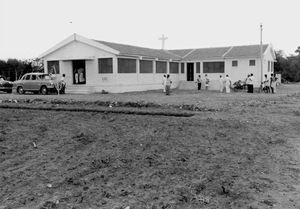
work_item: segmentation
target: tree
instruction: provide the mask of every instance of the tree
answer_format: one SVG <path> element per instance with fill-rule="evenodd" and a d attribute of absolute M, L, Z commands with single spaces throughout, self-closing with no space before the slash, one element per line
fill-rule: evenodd
<path fill-rule="evenodd" d="M 277 51 L 275 52 L 277 61 L 274 66 L 274 69 L 275 73 L 281 73 L 283 79 L 284 79 L 291 82 L 299 82 L 300 80 L 300 48 L 299 46 L 295 52 L 298 52 L 298 55 L 294 56 L 296 55 L 284 56 L 284 55 L 283 51 Z"/>
<path fill-rule="evenodd" d="M 297 53 L 299 57 L 300 53 L 300 46 L 298 46 L 298 47 L 295 51 L 295 53 Z"/>

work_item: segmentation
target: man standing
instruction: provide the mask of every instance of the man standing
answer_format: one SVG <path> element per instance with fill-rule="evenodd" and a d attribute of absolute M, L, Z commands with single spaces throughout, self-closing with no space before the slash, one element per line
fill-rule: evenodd
<path fill-rule="evenodd" d="M 253 87 L 254 83 L 254 77 L 252 73 L 251 73 L 250 77 L 248 78 L 249 82 L 248 80 L 249 87 L 248 85 L 249 90 L 248 93 L 253 93 L 253 91 L 254 85 Z"/>
<path fill-rule="evenodd" d="M 166 95 L 170 95 L 170 89 L 172 81 L 171 81 L 169 73 L 166 78 Z"/>
<path fill-rule="evenodd" d="M 267 75 L 266 73 L 264 78 L 263 85 L 263 89 L 265 93 L 270 93 L 270 82 L 267 76 Z"/>
<path fill-rule="evenodd" d="M 272 93 L 276 93 L 276 78 L 274 74 L 271 74 L 270 82 L 271 92 Z"/>
<path fill-rule="evenodd" d="M 199 74 L 196 82 L 198 86 L 198 90 L 201 90 L 202 80 L 200 75 Z"/>
<path fill-rule="evenodd" d="M 225 81 L 225 85 L 226 93 L 230 93 L 230 89 L 232 81 L 231 80 L 227 74 L 224 80 Z"/>

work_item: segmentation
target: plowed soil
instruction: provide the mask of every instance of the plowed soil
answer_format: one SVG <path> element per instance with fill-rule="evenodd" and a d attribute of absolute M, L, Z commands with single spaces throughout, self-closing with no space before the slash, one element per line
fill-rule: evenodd
<path fill-rule="evenodd" d="M 151 95 L 157 104 L 166 111 L 169 104 L 174 106 L 172 111 L 180 110 L 180 104 L 192 104 L 207 108 L 197 109 L 192 117 L 178 117 L 159 115 L 141 115 L 113 113 L 27 110 L 17 109 L 0 109 L 0 209 L 15 209 L 19 208 L 38 209 L 94 209 L 98 208 L 109 209 L 167 209 L 172 208 L 185 209 L 204 208 L 208 209 L 223 208 L 231 208 L 262 209 L 266 208 L 291 209 L 300 209 L 300 85 L 281 86 L 277 95 L 272 95 L 237 93 L 227 94 L 188 92 L 174 92 L 169 98 L 158 101 L 157 92 L 147 93 L 135 93 L 124 96 L 106 96 L 105 101 L 139 101 L 152 102 Z M 85 97 L 92 102 L 84 105 L 69 103 L 82 108 L 98 108 L 95 101 L 102 100 L 98 94 L 96 98 L 88 95 L 60 95 L 54 98 L 66 101 L 83 101 Z M 0 100 L 14 100 L 42 98 L 36 95 L 12 95 L 0 94 Z M 45 101 L 52 100 L 50 95 L 41 99 Z M 139 107 L 152 112 L 148 107 Z M 26 105 L 34 106 L 38 104 L 30 103 Z M 25 105 L 18 102 L 13 105 Z"/>

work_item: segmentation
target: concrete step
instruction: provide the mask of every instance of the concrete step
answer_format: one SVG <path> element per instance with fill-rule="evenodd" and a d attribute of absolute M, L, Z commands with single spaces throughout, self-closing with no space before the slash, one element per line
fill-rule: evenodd
<path fill-rule="evenodd" d="M 69 86 L 67 85 L 65 92 L 71 94 L 88 94 L 92 92 L 92 91 L 91 87 L 84 85 L 69 85 Z"/>

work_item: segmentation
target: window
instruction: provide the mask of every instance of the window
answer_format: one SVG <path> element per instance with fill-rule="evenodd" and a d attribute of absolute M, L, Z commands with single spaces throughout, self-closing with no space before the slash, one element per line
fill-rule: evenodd
<path fill-rule="evenodd" d="M 27 75 L 22 79 L 25 80 L 30 80 L 30 76 L 32 75 Z"/>
<path fill-rule="evenodd" d="M 249 60 L 249 66 L 255 66 L 256 62 L 255 64 L 255 60 Z"/>
<path fill-rule="evenodd" d="M 118 73 L 136 73 L 136 60 L 134 59 L 118 58 Z"/>
<path fill-rule="evenodd" d="M 153 73 L 153 62 L 148 60 L 140 60 L 140 73 Z"/>
<path fill-rule="evenodd" d="M 175 62 L 170 62 L 170 73 L 177 74 L 179 73 L 179 64 Z"/>
<path fill-rule="evenodd" d="M 203 62 L 203 73 L 224 73 L 224 62 Z"/>
<path fill-rule="evenodd" d="M 31 78 L 31 80 L 37 80 L 37 76 L 36 75 L 32 75 Z"/>
<path fill-rule="evenodd" d="M 50 80 L 50 76 L 46 74 L 41 74 L 43 75 L 39 75 L 38 78 L 38 79 L 45 80 L 43 79 L 47 80 Z"/>
<path fill-rule="evenodd" d="M 181 73 L 184 74 L 184 63 L 181 63 Z"/>
<path fill-rule="evenodd" d="M 232 62 L 232 66 L 235 67 L 239 66 L 238 65 L 238 61 L 237 60 L 233 60 Z"/>
<path fill-rule="evenodd" d="M 59 65 L 59 61 L 48 61 L 47 64 L 48 73 L 51 74 L 59 74 L 60 72 Z"/>
<path fill-rule="evenodd" d="M 274 62 L 271 62 L 271 72 L 274 72 Z"/>
<path fill-rule="evenodd" d="M 111 58 L 102 58 L 98 59 L 98 70 L 99 74 L 102 74 L 113 73 L 113 59 Z"/>
<path fill-rule="evenodd" d="M 200 73 L 200 62 L 197 62 L 196 65 L 196 73 Z"/>
<path fill-rule="evenodd" d="M 167 63 L 162 61 L 156 61 L 156 73 L 167 73 Z"/>

